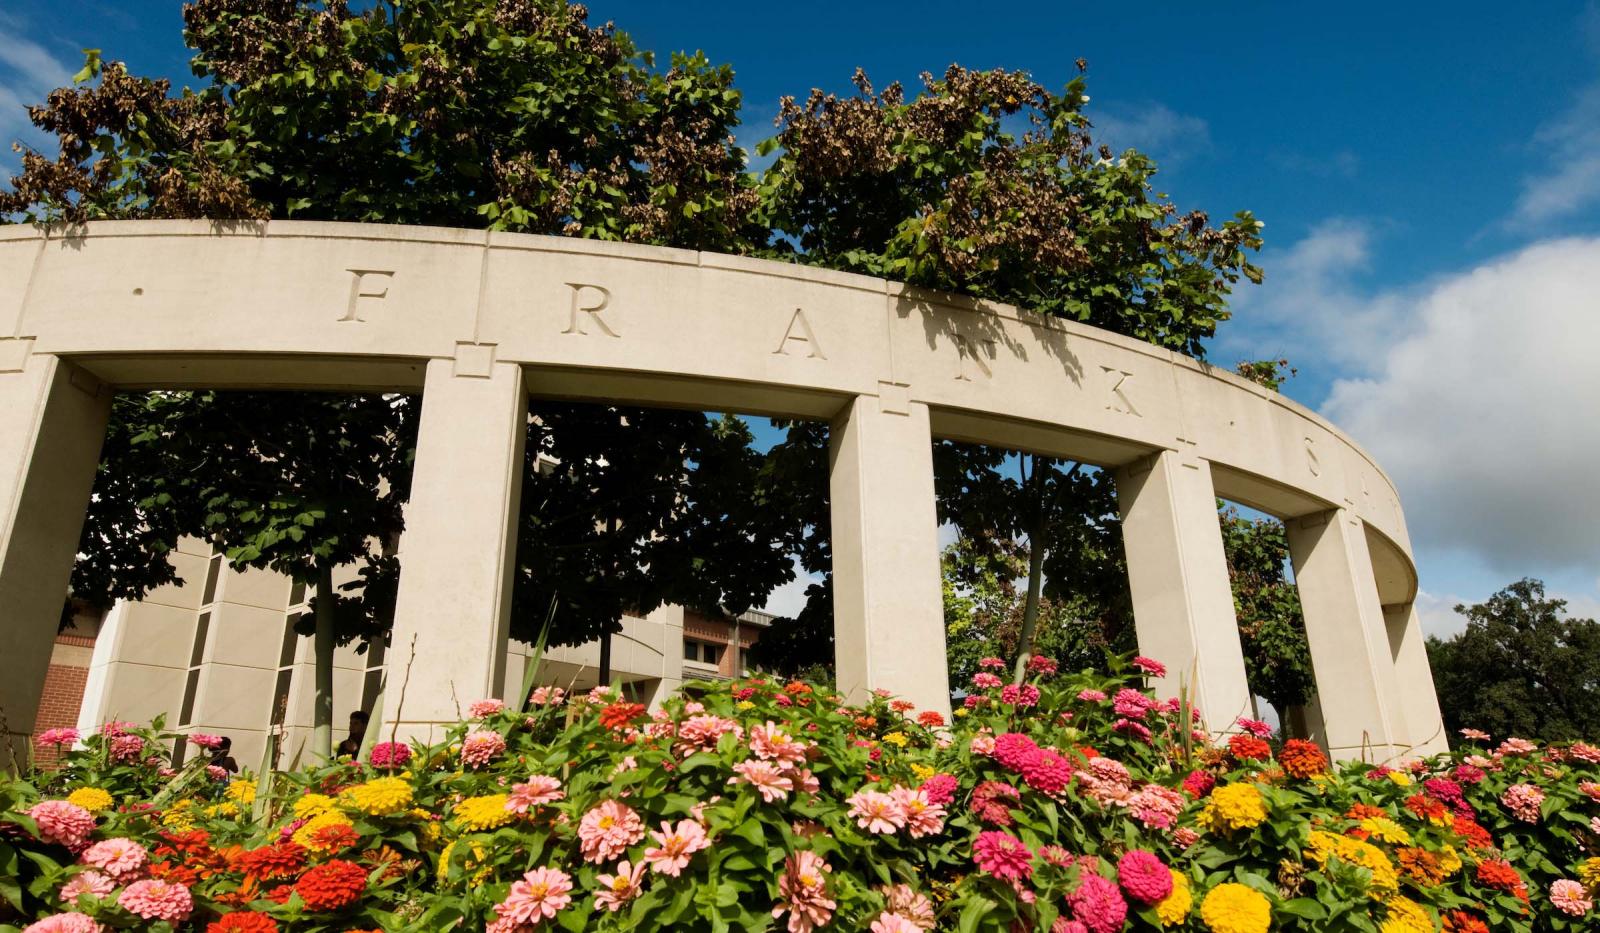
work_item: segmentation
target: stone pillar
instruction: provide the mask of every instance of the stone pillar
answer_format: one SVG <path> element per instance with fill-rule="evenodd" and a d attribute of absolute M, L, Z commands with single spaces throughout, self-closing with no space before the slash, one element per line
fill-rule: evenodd
<path fill-rule="evenodd" d="M 411 497 L 399 550 L 401 568 L 393 633 L 387 656 L 384 720 L 406 737 L 437 739 L 439 725 L 458 721 L 472 701 L 502 695 L 528 407 L 521 366 L 462 354 L 455 360 L 432 360 L 427 369 Z"/>
<path fill-rule="evenodd" d="M 1213 734 L 1233 730 L 1236 720 L 1252 710 L 1209 463 L 1164 450 L 1117 472 L 1116 484 L 1137 634 L 1141 652 L 1166 664 L 1168 675 L 1155 683 L 1163 695 L 1176 695 L 1182 682 Z"/>
<path fill-rule="evenodd" d="M 859 395 L 846 407 L 831 425 L 830 468 L 835 651 L 838 688 L 854 703 L 863 700 L 871 689 L 884 689 L 916 704 L 916 709 L 950 713 L 929 412 L 925 404 Z"/>
<path fill-rule="evenodd" d="M 91 376 L 54 355 L 29 355 L 29 340 L 0 339 L 0 709 L 7 739 L 23 761 L 52 651 L 110 410 L 110 395 Z M 0 749 L 0 770 L 9 769 L 11 757 Z"/>
<path fill-rule="evenodd" d="M 1390 651 L 1396 671 L 1408 741 L 1416 755 L 1427 755 L 1448 751 L 1448 742 L 1425 647 L 1425 637 L 1413 603 L 1383 607 Z"/>
<path fill-rule="evenodd" d="M 1405 725 L 1398 704 L 1399 689 L 1363 526 L 1352 512 L 1336 509 L 1286 522 L 1287 536 L 1305 620 L 1328 749 L 1335 760 L 1361 757 L 1375 763 L 1385 762 L 1406 752 Z"/>

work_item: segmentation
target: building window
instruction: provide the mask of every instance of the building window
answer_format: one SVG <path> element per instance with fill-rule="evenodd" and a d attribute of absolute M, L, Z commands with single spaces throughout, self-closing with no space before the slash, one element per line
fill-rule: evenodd
<path fill-rule="evenodd" d="M 686 638 L 684 642 L 684 656 L 685 660 L 716 666 L 720 664 L 724 646 Z"/>
<path fill-rule="evenodd" d="M 274 727 L 280 727 L 286 722 L 286 709 L 292 687 L 293 677 L 299 638 L 295 630 L 298 620 L 309 615 L 309 613 L 291 611 L 286 617 L 280 649 L 271 708 L 270 724 Z"/>
<path fill-rule="evenodd" d="M 382 683 L 387 643 L 387 636 L 382 636 L 369 642 L 365 657 L 366 662 L 360 710 L 371 713 Z M 371 728 L 378 728 L 375 723 Z"/>

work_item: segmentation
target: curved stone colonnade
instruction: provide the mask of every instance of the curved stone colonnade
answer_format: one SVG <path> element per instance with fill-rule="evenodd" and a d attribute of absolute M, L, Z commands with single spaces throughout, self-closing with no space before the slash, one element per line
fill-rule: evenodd
<path fill-rule="evenodd" d="M 1214 730 L 1251 708 L 1213 497 L 1234 499 L 1285 519 L 1321 697 L 1311 731 L 1338 755 L 1388 758 L 1445 746 L 1416 613 L 1416 578 L 1397 492 L 1372 459 L 1330 423 L 1281 396 L 1183 356 L 1097 329 L 855 275 L 724 255 L 583 240 L 450 229 L 305 222 L 225 225 L 202 222 L 102 222 L 67 231 L 0 227 L 0 667 L 0 696 L 13 734 L 29 732 L 114 387 L 255 387 L 422 391 L 423 409 L 391 663 L 402 664 L 417 645 L 403 712 L 408 730 L 456 718 L 455 698 L 492 695 L 501 683 L 526 405 L 529 394 L 824 419 L 830 422 L 838 683 L 853 694 L 884 687 L 931 709 L 948 709 L 930 437 L 945 437 L 1069 457 L 1116 469 L 1139 645 L 1168 664 L 1167 691 L 1185 683 Z"/>

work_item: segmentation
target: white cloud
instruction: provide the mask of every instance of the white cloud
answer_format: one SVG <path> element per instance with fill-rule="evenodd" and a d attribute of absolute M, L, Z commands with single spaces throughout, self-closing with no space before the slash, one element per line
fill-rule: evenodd
<path fill-rule="evenodd" d="M 1212 143 L 1208 124 L 1204 119 L 1175 112 L 1164 104 L 1152 103 L 1130 108 L 1111 107 L 1091 117 L 1094 139 L 1117 152 L 1132 148 L 1170 162 L 1209 149 Z"/>
<path fill-rule="evenodd" d="M 1322 411 L 1369 449 L 1398 484 L 1413 537 L 1419 548 L 1469 551 L 1497 572 L 1514 573 L 1528 565 L 1593 573 L 1600 565 L 1600 498 L 1595 474 L 1600 461 L 1600 367 L 1594 355 L 1600 344 L 1600 238 L 1547 241 L 1441 281 L 1419 294 L 1382 293 L 1368 298 L 1372 323 L 1392 341 L 1367 377 L 1337 380 Z M 1373 337 L 1355 330 L 1359 317 L 1345 334 L 1364 346 L 1374 346 Z"/>
<path fill-rule="evenodd" d="M 1447 640 L 1465 629 L 1466 625 L 1465 616 L 1455 613 L 1454 606 L 1462 604 L 1471 604 L 1471 601 L 1452 594 L 1443 596 L 1420 589 L 1414 604 L 1424 634 L 1428 636 L 1436 636 Z"/>
<path fill-rule="evenodd" d="M 1525 179 L 1511 218 L 1512 226 L 1527 228 L 1569 216 L 1593 204 L 1600 196 L 1600 83 L 1588 86 L 1561 117 L 1541 128 L 1533 139 L 1535 151 L 1545 156 L 1550 167 Z"/>
<path fill-rule="evenodd" d="M 1405 297 L 1400 292 L 1375 294 L 1361 288 L 1356 281 L 1368 266 L 1376 233 L 1370 224 L 1345 218 L 1333 218 L 1315 226 L 1307 236 L 1280 253 L 1275 250 L 1263 254 L 1261 261 L 1267 272 L 1263 285 L 1238 290 L 1232 305 L 1237 323 L 1222 332 L 1219 357 L 1262 358 L 1286 356 L 1297 366 L 1314 361 L 1336 364 L 1343 371 L 1365 372 L 1404 324 Z"/>
<path fill-rule="evenodd" d="M 8 18 L 0 21 L 0 162 L 14 166 L 16 159 L 10 148 L 12 142 L 16 140 L 38 145 L 43 137 L 32 126 L 24 109 L 27 105 L 41 103 L 52 89 L 69 84 L 75 69 L 44 46 L 22 35 L 16 21 Z"/>

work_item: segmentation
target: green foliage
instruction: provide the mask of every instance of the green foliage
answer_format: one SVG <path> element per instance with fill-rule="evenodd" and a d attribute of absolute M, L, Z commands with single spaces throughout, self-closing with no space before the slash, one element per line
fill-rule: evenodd
<path fill-rule="evenodd" d="M 1219 517 L 1249 685 L 1253 694 L 1267 699 L 1284 722 L 1290 708 L 1308 703 L 1315 692 L 1315 680 L 1298 592 L 1285 573 L 1289 558 L 1286 531 L 1279 520 L 1248 520 L 1231 507 L 1221 508 Z"/>
<path fill-rule="evenodd" d="M 1235 372 L 1244 378 L 1273 391 L 1279 391 L 1283 383 L 1297 374 L 1297 370 L 1289 365 L 1288 359 L 1274 359 L 1252 360 L 1241 361 L 1235 365 Z"/>
<path fill-rule="evenodd" d="M 1446 726 L 1453 734 L 1463 727 L 1485 730 L 1498 735 L 1513 734 L 1555 741 L 1593 735 L 1600 726 L 1600 622 L 1565 615 L 1566 600 L 1546 598 L 1542 581 L 1526 578 L 1509 585 L 1479 604 L 1455 606 L 1455 611 L 1467 617 L 1467 629 L 1448 640 L 1430 637 L 1426 646 Z"/>

